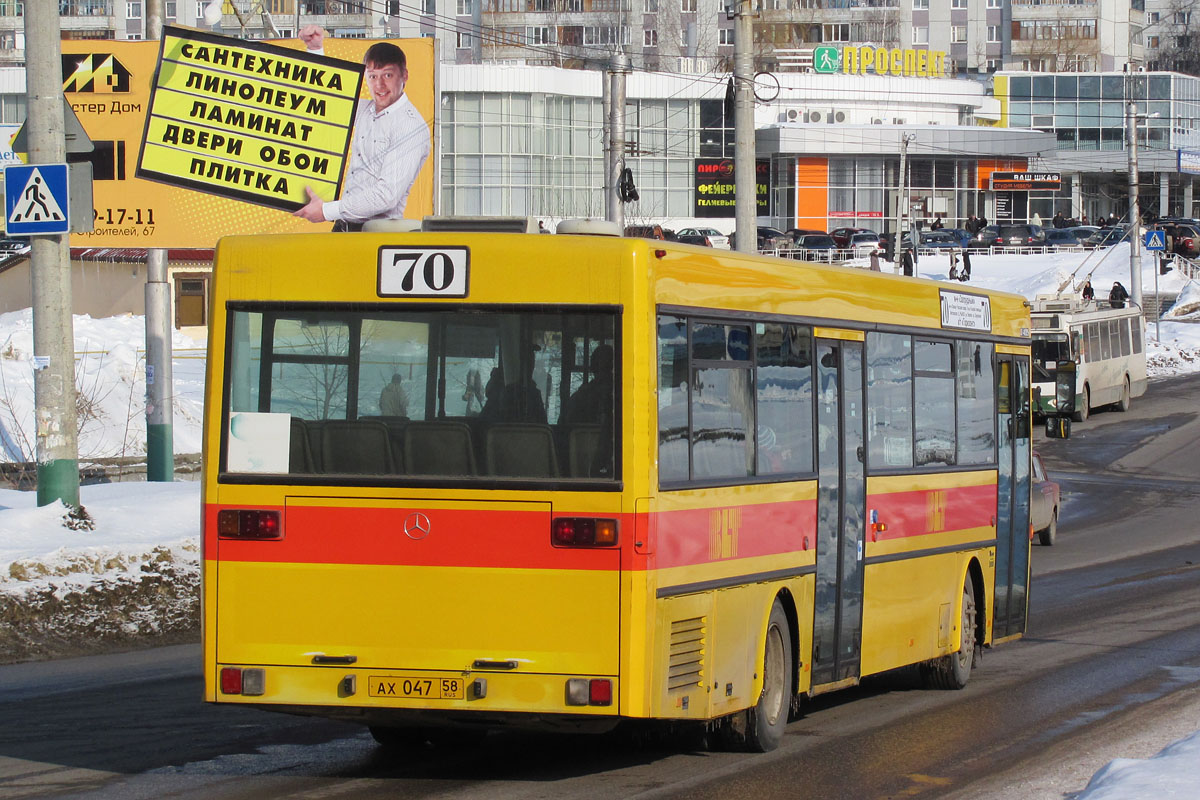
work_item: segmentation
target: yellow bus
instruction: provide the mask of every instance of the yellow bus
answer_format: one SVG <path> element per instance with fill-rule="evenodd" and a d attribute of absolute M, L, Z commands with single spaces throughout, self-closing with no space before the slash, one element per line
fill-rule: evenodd
<path fill-rule="evenodd" d="M 1028 606 L 1030 469 L 1029 313 L 1022 297 L 897 276 L 620 236 L 568 235 L 565 221 L 555 236 L 449 230 L 228 237 L 217 247 L 209 344 L 205 428 L 203 621 L 206 700 L 360 721 L 383 743 L 403 743 L 510 725 L 598 733 L 628 719 L 696 723 L 730 746 L 771 750 L 802 698 L 856 684 L 865 676 L 915 664 L 934 687 L 961 688 L 987 646 L 1023 634 Z"/>

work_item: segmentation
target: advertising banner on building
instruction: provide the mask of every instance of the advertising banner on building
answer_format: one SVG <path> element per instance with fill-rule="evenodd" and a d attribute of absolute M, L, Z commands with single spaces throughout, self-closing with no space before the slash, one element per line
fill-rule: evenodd
<path fill-rule="evenodd" d="M 696 159 L 694 167 L 694 216 L 700 218 L 732 218 L 736 216 L 734 159 Z M 765 160 L 756 160 L 756 182 L 757 216 L 768 214 L 768 200 L 770 189 L 769 161 Z"/>
<path fill-rule="evenodd" d="M 1061 186 L 1061 173 L 1053 172 L 992 172 L 990 176 L 990 190 L 998 191 L 1059 190 Z"/>
<path fill-rule="evenodd" d="M 151 94 L 137 177 L 294 212 L 307 202 L 306 186 L 312 186 L 320 196 L 333 200 L 341 183 L 363 76 L 363 65 L 253 41 L 244 41 L 188 29 L 164 27 L 158 68 Z"/>
<path fill-rule="evenodd" d="M 174 84 L 159 98 L 172 97 L 152 122 L 149 118 L 151 92 L 158 64 L 160 42 L 64 40 L 62 60 L 65 95 L 96 147 L 92 155 L 95 230 L 70 236 L 72 246 L 191 248 L 213 247 L 220 237 L 235 234 L 329 231 L 333 223 L 311 223 L 290 214 L 297 202 L 266 204 L 281 184 L 255 170 L 270 161 L 273 171 L 286 158 L 288 169 L 299 169 L 292 154 L 307 154 L 307 169 L 295 198 L 303 199 L 305 186 L 311 186 L 324 200 L 333 200 L 336 181 L 318 180 L 346 172 L 339 163 L 317 164 L 315 150 L 335 149 L 329 143 L 346 132 L 330 120 L 335 103 L 327 100 L 323 113 L 309 74 L 307 91 L 294 92 L 278 77 L 257 74 L 253 98 L 243 97 L 245 82 L 216 85 L 189 87 L 184 72 L 166 77 L 183 81 L 182 90 Z M 390 39 L 405 53 L 409 78 L 403 91 L 433 135 L 435 61 L 433 39 Z M 433 156 L 417 172 L 403 215 L 416 220 L 433 212 Z M 325 38 L 324 56 L 350 63 L 338 66 L 338 75 L 356 74 L 373 40 Z M 192 159 L 204 160 L 204 186 L 195 188 L 160 182 L 174 158 L 186 161 L 182 169 L 171 168 L 194 180 Z M 302 82 L 300 68 L 315 62 L 299 40 L 278 40 L 269 44 L 295 54 L 295 61 L 287 60 L 292 86 Z M 258 56 L 260 44 L 202 33 L 230 46 L 226 60 L 236 51 L 256 55 L 254 70 L 263 68 Z M 169 28 L 180 56 L 184 43 L 199 45 L 196 31 Z M 159 140 L 153 149 L 185 155 L 141 154 L 142 137 L 152 138 L 157 131 Z M 338 99 L 338 108 L 353 114 L 354 99 Z M 364 86 L 357 96 L 360 105 L 370 98 Z M 212 63 L 200 62 L 196 70 L 211 73 Z M 247 195 L 213 193 L 237 188 Z M 285 105 L 265 109 L 269 89 L 271 102 Z M 239 153 L 232 141 L 245 136 Z M 191 48 L 192 60 L 199 61 L 198 49 Z M 288 194 L 293 195 L 292 179 L 287 180 Z M 184 119 L 171 123 L 172 115 L 181 115 Z M 147 176 L 139 178 L 139 161 Z M 168 135 L 168 124 L 180 126 Z M 222 85 L 235 95 L 222 95 Z"/>

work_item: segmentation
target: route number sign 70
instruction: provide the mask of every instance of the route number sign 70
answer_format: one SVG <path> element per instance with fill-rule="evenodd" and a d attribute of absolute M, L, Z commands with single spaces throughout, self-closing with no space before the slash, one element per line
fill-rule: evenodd
<path fill-rule="evenodd" d="M 379 249 L 378 284 L 378 294 L 382 297 L 466 297 L 468 293 L 469 251 L 466 247 L 420 248 L 408 247 L 385 247 Z"/>

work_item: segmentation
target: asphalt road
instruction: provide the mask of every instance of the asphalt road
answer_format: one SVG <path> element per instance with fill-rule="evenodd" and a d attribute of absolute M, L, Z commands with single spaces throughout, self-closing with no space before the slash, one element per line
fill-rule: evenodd
<path fill-rule="evenodd" d="M 789 728 L 782 747 L 767 755 L 713 753 L 684 745 L 671 748 L 622 736 L 588 737 L 494 735 L 478 749 L 430 748 L 398 756 L 382 750 L 357 726 L 200 703 L 199 647 L 182 646 L 130 654 L 0 667 L 0 798 L 63 796 L 138 798 L 544 798 L 643 797 L 730 798 L 1056 797 L 1081 788 L 1090 772 L 1078 773 L 1080 754 L 1099 753 L 1096 742 L 1124 741 L 1184 709 L 1200 708 L 1200 469 L 1196 466 L 1200 428 L 1196 401 L 1200 377 L 1156 383 L 1129 413 L 1100 412 L 1074 430 L 1071 440 L 1036 442 L 1065 497 L 1056 546 L 1034 546 L 1030 628 L 1026 639 L 988 651 L 964 692 L 923 691 L 906 671 L 874 679 L 855 689 L 815 699 Z M 1068 782 L 1043 795 L 1028 787 L 1029 776 L 1057 772 Z"/>

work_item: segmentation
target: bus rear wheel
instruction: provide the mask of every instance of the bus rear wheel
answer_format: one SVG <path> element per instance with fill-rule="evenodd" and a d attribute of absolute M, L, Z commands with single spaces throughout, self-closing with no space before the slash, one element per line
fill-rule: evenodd
<path fill-rule="evenodd" d="M 921 672 L 924 683 L 928 688 L 941 689 L 962 689 L 967 685 L 973 664 L 976 646 L 975 628 L 976 618 L 976 607 L 971 576 L 967 575 L 963 589 L 960 617 L 960 646 L 957 652 L 942 657 L 922 665 Z"/>
<path fill-rule="evenodd" d="M 1090 391 L 1089 387 L 1085 385 L 1078 398 L 1077 405 L 1077 409 L 1073 416 L 1074 422 L 1082 422 L 1086 421 L 1090 413 Z"/>
<path fill-rule="evenodd" d="M 740 749 L 756 752 L 768 752 L 777 748 L 783 737 L 790 711 L 793 667 L 790 628 L 781 603 L 777 598 L 773 604 L 767 627 L 762 665 L 763 675 L 762 691 L 754 707 L 733 715 L 726 720 L 721 732 L 721 745 L 729 749 Z"/>
<path fill-rule="evenodd" d="M 1131 391 L 1129 378 L 1126 375 L 1124 381 L 1120 398 L 1117 404 L 1117 409 L 1121 412 L 1127 412 L 1131 406 Z"/>

